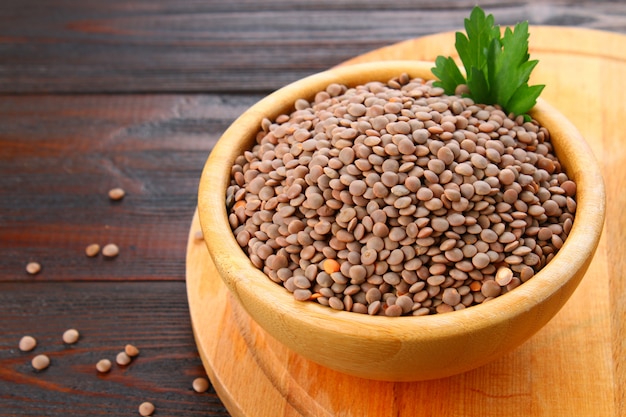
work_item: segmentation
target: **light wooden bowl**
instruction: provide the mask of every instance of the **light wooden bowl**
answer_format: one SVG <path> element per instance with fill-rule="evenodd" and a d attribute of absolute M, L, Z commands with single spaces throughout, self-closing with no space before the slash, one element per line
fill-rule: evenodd
<path fill-rule="evenodd" d="M 234 238 L 227 219 L 225 196 L 234 159 L 245 150 L 250 149 L 264 117 L 272 119 L 291 110 L 297 98 L 311 98 L 330 83 L 340 83 L 352 86 L 374 80 L 386 81 L 405 72 L 412 77 L 431 79 L 432 63 L 413 61 L 390 61 L 335 68 L 294 82 L 263 99 L 249 109 L 228 128 L 210 154 L 201 177 L 198 200 L 199 217 L 206 245 L 220 275 L 234 297 L 266 332 L 297 353 L 317 363 L 341 372 L 364 378 L 397 381 L 423 380 L 444 377 L 470 370 L 497 358 L 521 344 L 546 324 L 562 307 L 576 288 L 588 267 L 600 238 L 605 212 L 605 191 L 599 167 L 590 149 L 573 124 L 541 99 L 530 114 L 550 131 L 556 153 L 569 176 L 577 183 L 577 211 L 573 227 L 565 244 L 551 262 L 531 279 L 514 290 L 483 304 L 450 313 L 418 317 L 398 317 L 392 318 L 339 311 L 311 302 L 298 302 L 282 287 L 274 283 L 251 263 Z"/>

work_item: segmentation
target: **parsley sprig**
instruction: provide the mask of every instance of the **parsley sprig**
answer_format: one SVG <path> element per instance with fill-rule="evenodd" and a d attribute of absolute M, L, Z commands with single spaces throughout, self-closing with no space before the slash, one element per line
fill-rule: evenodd
<path fill-rule="evenodd" d="M 524 116 L 535 104 L 545 85 L 528 85 L 530 74 L 537 64 L 538 60 L 529 60 L 528 45 L 528 21 L 518 23 L 513 30 L 506 28 L 502 36 L 499 26 L 494 24 L 494 16 L 488 15 L 477 5 L 471 12 L 469 19 L 465 18 L 465 28 L 467 35 L 457 31 L 455 46 L 465 69 L 466 76 L 463 75 L 452 57 L 437 56 L 432 73 L 439 79 L 433 85 L 442 87 L 447 94 L 453 95 L 459 85 L 466 85 L 469 91 L 468 96 L 478 103 L 500 105 L 505 112 Z"/>

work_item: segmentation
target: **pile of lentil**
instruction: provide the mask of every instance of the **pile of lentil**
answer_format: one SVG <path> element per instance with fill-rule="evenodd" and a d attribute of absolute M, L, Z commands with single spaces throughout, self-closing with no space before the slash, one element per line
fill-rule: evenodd
<path fill-rule="evenodd" d="M 508 116 L 497 106 L 481 105 L 459 95 L 449 96 L 426 81 L 403 74 L 385 83 L 375 82 L 352 88 L 332 83 L 311 101 L 297 99 L 293 112 L 262 122 L 254 147 L 236 159 L 226 197 L 230 225 L 237 240 L 253 264 L 275 282 L 284 286 L 298 301 L 312 300 L 335 309 L 374 315 L 423 315 L 448 312 L 482 303 L 513 289 L 534 276 L 561 248 L 572 226 L 576 207 L 574 182 L 565 174 L 553 150 L 548 131 L 533 120 Z"/>

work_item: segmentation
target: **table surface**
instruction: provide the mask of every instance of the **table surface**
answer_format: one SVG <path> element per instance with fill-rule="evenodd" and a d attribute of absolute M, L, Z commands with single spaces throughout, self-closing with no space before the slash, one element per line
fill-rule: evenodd
<path fill-rule="evenodd" d="M 185 256 L 188 232 L 195 207 L 199 175 L 208 154 L 225 128 L 248 107 L 268 93 L 289 82 L 384 46 L 429 34 L 459 29 L 475 1 L 425 1 L 417 8 L 412 1 L 251 1 L 81 0 L 4 0 L 0 6 L 0 249 L 0 416 L 133 415 L 144 400 L 157 405 L 156 415 L 197 416 L 229 416 L 213 389 L 200 395 L 191 389 L 193 378 L 205 375 L 191 331 L 185 285 Z M 482 2 L 502 25 L 528 19 L 531 24 L 584 27 L 626 34 L 626 4 L 621 2 L 543 1 L 514 2 L 506 0 Z M 101 358 L 112 359 L 130 342 L 142 352 L 128 367 L 116 366 L 105 375 L 96 373 L 95 364 Z M 85 256 L 86 245 L 116 243 L 121 251 L 115 259 Z M 40 352 L 52 358 L 50 368 L 35 373 L 29 361 Z M 26 333 L 39 339 L 34 352 L 19 352 L 18 341 Z M 60 337 L 67 328 L 78 328 L 82 336 L 77 344 L 65 345 Z M 624 304 L 624 285 L 611 283 L 612 301 Z M 108 199 L 107 190 L 121 186 L 128 194 L 117 203 Z M 618 337 L 624 330 L 622 308 L 612 320 Z M 40 262 L 42 271 L 30 276 L 24 268 L 31 261 Z M 616 408 L 624 412 L 624 390 L 616 390 Z M 624 384 L 624 370 L 616 370 L 616 384 Z M 618 351 L 618 365 L 624 367 L 623 352 Z"/>

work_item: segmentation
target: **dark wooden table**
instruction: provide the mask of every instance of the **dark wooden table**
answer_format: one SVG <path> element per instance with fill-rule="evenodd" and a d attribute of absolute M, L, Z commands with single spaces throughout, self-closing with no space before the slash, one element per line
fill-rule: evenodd
<path fill-rule="evenodd" d="M 193 378 L 205 375 L 191 332 L 185 286 L 185 249 L 201 170 L 210 150 L 225 128 L 252 103 L 282 85 L 382 46 L 428 34 L 458 29 L 475 1 L 408 1 L 274 1 L 58 0 L 3 0 L 0 6 L 0 308 L 0 416 L 135 415 L 143 400 L 156 404 L 156 415 L 189 416 L 229 416 L 213 389 L 199 395 L 192 390 Z M 481 2 L 502 25 L 528 19 L 531 24 L 579 26 L 626 33 L 626 3 L 615 1 L 503 1 Z M 135 344 L 142 352 L 128 367 L 113 366 L 111 373 L 98 375 L 94 366 L 100 358 L 114 359 L 127 343 Z M 85 247 L 90 243 L 117 243 L 121 252 L 115 259 L 85 256 Z M 31 357 L 42 352 L 51 358 L 50 368 L 37 373 L 31 366 Z M 20 352 L 18 342 L 26 333 L 38 339 L 34 352 Z M 65 345 L 60 337 L 67 328 L 77 328 L 82 336 L 77 344 Z M 127 190 L 123 201 L 110 201 L 107 190 L 115 187 Z M 43 269 L 34 276 L 24 270 L 31 260 L 40 263 Z"/>

